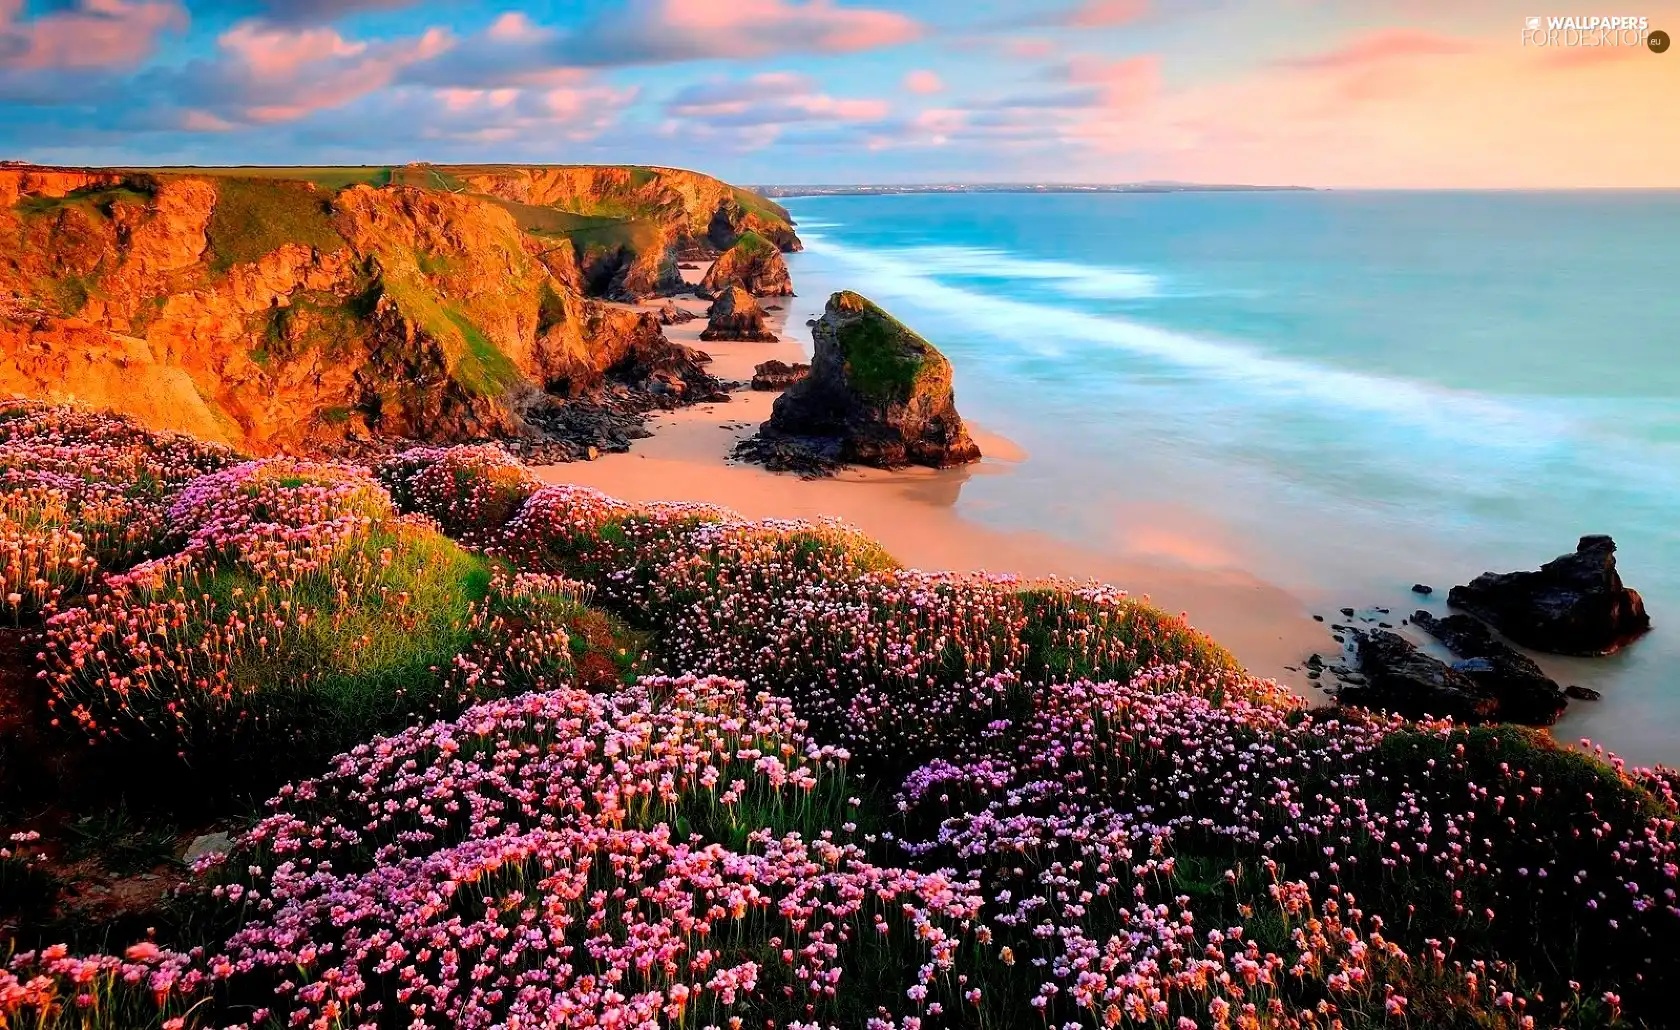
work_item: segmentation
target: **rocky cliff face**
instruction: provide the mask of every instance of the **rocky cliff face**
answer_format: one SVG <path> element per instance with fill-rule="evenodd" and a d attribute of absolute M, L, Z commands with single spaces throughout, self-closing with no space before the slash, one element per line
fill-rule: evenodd
<path fill-rule="evenodd" d="M 778 467 L 807 473 L 821 471 L 833 463 L 895 468 L 913 464 L 941 468 L 977 461 L 981 456 L 955 407 L 951 364 L 936 348 L 862 296 L 845 290 L 830 297 L 823 316 L 813 324 L 814 353 L 808 377 L 792 385 L 775 403 L 771 419 L 763 425 L 757 438 L 743 446 L 742 455 Z"/>
<path fill-rule="evenodd" d="M 709 241 L 714 225 L 749 226 L 753 218 L 730 186 L 692 173 L 662 173 L 643 179 L 632 169 L 495 169 L 440 176 L 438 187 L 397 184 L 417 177 L 389 170 L 362 183 L 297 181 L 281 178 L 0 168 L 0 212 L 0 392 L 81 400 L 125 410 L 157 428 L 183 430 L 259 452 L 356 446 L 383 438 L 434 440 L 526 435 L 555 422 L 556 403 L 592 405 L 615 417 L 708 390 L 699 353 L 666 343 L 656 317 L 601 302 L 592 293 L 638 293 L 634 269 L 674 264 L 672 248 Z M 604 282 L 592 279 L 587 260 L 601 239 L 614 239 L 620 267 Z M 614 205 L 626 218 L 598 213 Z"/>

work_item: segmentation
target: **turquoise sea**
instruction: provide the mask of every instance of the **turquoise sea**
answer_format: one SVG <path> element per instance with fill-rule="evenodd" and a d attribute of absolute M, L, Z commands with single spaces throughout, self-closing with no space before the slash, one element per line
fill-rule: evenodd
<path fill-rule="evenodd" d="M 1317 612 L 1376 604 L 1410 612 L 1412 582 L 1435 585 L 1437 610 L 1448 587 L 1484 571 L 1529 568 L 1571 549 L 1581 533 L 1613 533 L 1625 581 L 1642 592 L 1658 629 L 1618 657 L 1547 662 L 1559 679 L 1604 690 L 1601 703 L 1574 702 L 1558 736 L 1588 735 L 1636 761 L 1680 763 L 1680 193 L 1316 192 L 1057 195 L 1015 194 L 795 198 L 788 201 L 808 250 L 792 258 L 798 327 L 834 288 L 858 289 L 931 339 L 954 361 L 962 414 L 1023 446 L 1029 457 L 1006 474 L 970 477 L 956 503 L 964 515 L 998 525 L 1038 528 L 1084 544 L 1170 561 L 1244 569 L 1291 589 Z"/>

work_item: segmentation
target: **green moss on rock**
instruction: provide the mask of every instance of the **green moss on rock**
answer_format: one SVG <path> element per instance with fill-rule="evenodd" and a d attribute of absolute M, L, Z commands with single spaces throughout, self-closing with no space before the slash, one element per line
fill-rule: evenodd
<path fill-rule="evenodd" d="M 840 326 L 837 335 L 848 381 L 857 392 L 872 401 L 885 402 L 908 397 L 927 363 L 928 344 L 920 336 L 861 295 L 846 291 L 836 295 L 835 303 L 844 310 L 861 313 L 864 317 Z"/>

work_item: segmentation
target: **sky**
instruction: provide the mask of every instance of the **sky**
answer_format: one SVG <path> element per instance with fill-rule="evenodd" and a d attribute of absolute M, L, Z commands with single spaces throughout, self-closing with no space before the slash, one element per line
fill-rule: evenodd
<path fill-rule="evenodd" d="M 1625 15 L 1680 35 L 1680 0 L 1595 0 L 1597 10 L 1554 0 L 662 0 L 0 0 L 0 158 L 76 165 L 489 163 L 641 163 L 696 168 L 742 184 L 1175 181 L 1358 188 L 1680 187 L 1680 49 L 1524 45 L 1527 17 Z"/>

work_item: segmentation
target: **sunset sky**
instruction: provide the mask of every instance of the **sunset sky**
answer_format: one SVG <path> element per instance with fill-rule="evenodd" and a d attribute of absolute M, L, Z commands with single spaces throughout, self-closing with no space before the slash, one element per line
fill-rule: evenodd
<path fill-rule="evenodd" d="M 1552 0 L 908 0 L 875 4 L 862 0 L 430 0 L 0 0 L 0 157 L 78 164 L 487 162 L 639 162 L 696 167 L 742 183 L 1170 180 L 1345 187 L 1680 186 L 1680 49 L 1535 49 L 1522 46 L 1523 20 L 1531 15 L 1646 15 L 1654 28 L 1680 34 L 1680 0 L 1595 10 Z"/>

